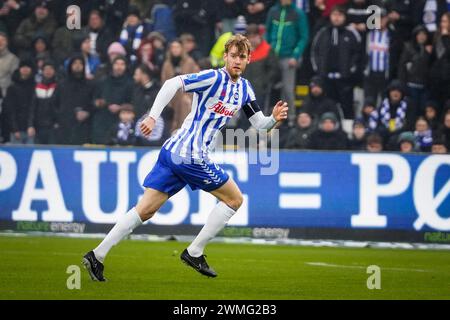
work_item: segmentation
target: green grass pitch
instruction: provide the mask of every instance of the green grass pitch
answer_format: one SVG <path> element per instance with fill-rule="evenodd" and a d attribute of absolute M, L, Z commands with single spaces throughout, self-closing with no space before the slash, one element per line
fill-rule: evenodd
<path fill-rule="evenodd" d="M 309 247 L 211 243 L 207 249 L 208 261 L 220 275 L 214 279 L 205 278 L 181 262 L 178 255 L 188 244 L 177 242 L 151 242 L 126 240 L 112 250 L 106 261 L 105 274 L 109 281 L 105 283 L 92 282 L 81 264 L 82 255 L 99 243 L 99 239 L 85 239 L 38 237 L 12 237 L 0 236 L 0 299 L 160 299 L 164 300 L 207 299 L 231 300 L 248 299 L 322 299 L 450 299 L 450 251 L 433 251 L 378 249 L 323 248 Z M 381 290 L 368 290 L 367 285 L 367 270 L 368 265 L 378 265 L 381 269 Z M 69 265 L 77 265 L 81 267 L 81 289 L 69 290 L 65 284 L 69 275 L 66 271 Z"/>

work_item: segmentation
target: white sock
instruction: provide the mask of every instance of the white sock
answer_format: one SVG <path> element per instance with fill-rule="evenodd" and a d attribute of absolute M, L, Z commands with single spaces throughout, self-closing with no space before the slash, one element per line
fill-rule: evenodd
<path fill-rule="evenodd" d="M 194 240 L 187 249 L 189 254 L 194 257 L 198 257 L 202 255 L 205 247 L 208 242 L 217 235 L 217 233 L 223 229 L 229 220 L 235 213 L 235 211 L 222 202 L 219 202 L 210 213 L 206 223 L 200 232 Z"/>
<path fill-rule="evenodd" d="M 121 216 L 115 225 L 100 244 L 93 251 L 96 257 L 99 261 L 103 263 L 104 259 L 111 248 L 118 243 L 124 238 L 130 234 L 135 228 L 142 224 L 139 214 L 137 212 L 135 206 L 125 214 L 126 215 Z"/>

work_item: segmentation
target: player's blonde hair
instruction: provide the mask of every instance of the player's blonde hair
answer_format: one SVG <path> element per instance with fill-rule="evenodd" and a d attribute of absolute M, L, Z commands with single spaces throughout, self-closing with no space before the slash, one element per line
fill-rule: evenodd
<path fill-rule="evenodd" d="M 225 53 L 228 53 L 231 48 L 235 46 L 238 50 L 239 55 L 240 54 L 245 52 L 249 55 L 251 50 L 251 45 L 249 40 L 244 36 L 240 34 L 236 34 L 231 37 L 225 44 Z"/>

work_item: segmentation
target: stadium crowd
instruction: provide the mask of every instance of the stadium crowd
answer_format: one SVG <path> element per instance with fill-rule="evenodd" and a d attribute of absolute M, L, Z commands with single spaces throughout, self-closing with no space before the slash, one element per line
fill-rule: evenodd
<path fill-rule="evenodd" d="M 391 151 L 447 153 L 450 147 L 450 0 L 133 0 L 29 0 L 2 0 L 0 4 L 0 49 L 1 143 L 19 144 L 116 145 L 159 146 L 180 127 L 190 108 L 192 96 L 179 92 L 159 119 L 150 137 L 143 137 L 137 128 L 154 100 L 162 82 L 174 76 L 223 66 L 224 43 L 235 33 L 246 34 L 252 45 L 251 61 L 243 76 L 252 82 L 259 103 L 266 114 L 280 97 L 290 104 L 289 120 L 280 126 L 280 147 L 294 149 Z M 65 22 L 74 17 L 65 13 L 71 4 L 80 6 L 82 27 L 72 31 Z M 247 129 L 250 123 L 240 114 L 229 127 Z M 297 84 L 305 84 L 309 90 L 296 107 Z M 367 8 L 377 4 L 379 19 L 373 19 L 373 13 Z"/>

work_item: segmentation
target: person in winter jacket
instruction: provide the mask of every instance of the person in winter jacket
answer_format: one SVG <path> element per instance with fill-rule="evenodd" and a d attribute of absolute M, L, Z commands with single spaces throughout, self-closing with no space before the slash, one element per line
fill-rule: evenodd
<path fill-rule="evenodd" d="M 326 79 L 326 83 L 328 96 L 340 104 L 346 119 L 354 119 L 353 94 L 353 88 L 354 82 L 357 77 L 358 69 L 361 64 L 360 45 L 359 35 L 352 29 L 346 28 L 346 9 L 337 5 L 331 12 L 330 17 L 330 24 L 318 31 L 313 41 L 311 49 L 311 62 L 315 73 Z"/>
<path fill-rule="evenodd" d="M 85 74 L 85 69 L 84 58 L 80 55 L 74 55 L 69 61 L 66 71 L 67 74 L 65 78 L 57 82 L 56 90 L 54 94 L 57 117 L 56 141 L 58 144 L 81 145 L 89 142 L 90 128 L 90 123 L 93 110 L 92 104 L 94 91 L 93 83 L 86 79 Z"/>
<path fill-rule="evenodd" d="M 35 144 L 55 144 L 55 133 L 57 118 L 55 103 L 55 92 L 57 84 L 56 77 L 56 67 L 52 61 L 48 60 L 44 62 L 43 69 L 43 77 L 41 82 L 36 84 L 35 91 L 32 99 L 28 122 L 29 130 L 35 130 Z"/>
<path fill-rule="evenodd" d="M 308 149 L 321 150 L 346 150 L 348 147 L 348 141 L 347 134 L 340 128 L 339 123 L 335 114 L 329 112 L 322 115 L 320 120 L 318 129 L 311 134 L 310 139 L 308 145 Z"/>
<path fill-rule="evenodd" d="M 127 60 L 123 57 L 119 56 L 113 60 L 111 72 L 107 78 L 99 83 L 96 89 L 95 99 L 94 104 L 95 108 L 92 120 L 92 143 L 97 144 L 108 144 L 109 140 L 109 130 L 118 120 L 118 114 L 123 103 L 128 103 L 131 101 L 133 89 L 133 82 L 127 71 Z"/>
<path fill-rule="evenodd" d="M 19 56 L 23 56 L 25 54 L 30 50 L 32 42 L 36 34 L 44 34 L 48 39 L 52 39 L 53 34 L 57 27 L 56 21 L 50 13 L 48 6 L 48 1 L 43 0 L 39 0 L 34 7 L 33 15 L 29 17 L 22 21 L 15 33 L 14 38 L 14 43 L 19 52 Z"/>
<path fill-rule="evenodd" d="M 305 110 L 301 109 L 297 117 L 296 126 L 289 130 L 285 145 L 284 147 L 288 149 L 305 149 L 308 147 L 311 134 L 315 131 L 315 125 L 312 116 Z"/>
<path fill-rule="evenodd" d="M 430 86 L 433 99 L 437 101 L 440 105 L 444 105 L 450 98 L 450 12 L 447 12 L 442 16 L 439 29 L 436 33 L 433 45 L 432 62 L 430 77 L 431 81 Z"/>
<path fill-rule="evenodd" d="M 319 76 L 314 76 L 311 80 L 309 86 L 310 89 L 308 97 L 304 100 L 302 108 L 312 115 L 315 120 L 319 120 L 324 113 L 331 112 L 335 115 L 341 125 L 343 119 L 341 119 L 341 113 L 335 101 L 327 97 L 325 89 L 325 85 L 323 79 Z"/>
<path fill-rule="evenodd" d="M 420 25 L 413 29 L 412 36 L 413 38 L 411 42 L 406 43 L 400 60 L 399 69 L 399 78 L 406 86 L 408 94 L 415 103 L 419 111 L 423 112 L 427 100 L 429 95 L 427 88 L 429 75 L 432 46 L 428 44 L 428 32 L 425 26 Z"/>
<path fill-rule="evenodd" d="M 29 126 L 28 118 L 31 111 L 30 108 L 35 86 L 33 70 L 34 66 L 30 60 L 24 60 L 19 63 L 19 68 L 13 75 L 13 84 L 8 88 L 6 96 L 3 102 L 5 110 L 8 115 L 11 135 L 10 140 L 12 144 L 34 144 L 34 132 Z"/>

